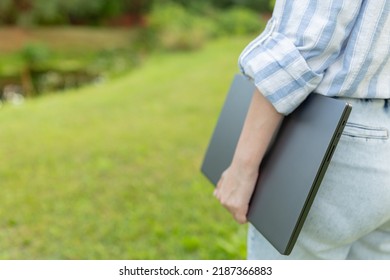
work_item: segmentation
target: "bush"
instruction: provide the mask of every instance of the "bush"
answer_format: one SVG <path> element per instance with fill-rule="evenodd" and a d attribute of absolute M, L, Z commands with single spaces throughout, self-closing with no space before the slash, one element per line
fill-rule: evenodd
<path fill-rule="evenodd" d="M 272 2 L 273 0 L 232 0 L 236 6 L 237 5 L 242 6 L 257 12 L 269 12 L 270 10 L 270 1 Z"/>
<path fill-rule="evenodd" d="M 145 49 L 150 49 L 151 44 L 155 48 L 161 48 L 165 50 L 190 50 L 197 49 L 203 46 L 209 39 L 229 35 L 239 35 L 259 33 L 265 24 L 257 13 L 247 8 L 241 7 L 236 7 L 225 10 L 217 10 L 208 5 L 203 6 L 199 5 L 197 9 L 185 9 L 182 5 L 171 3 L 155 6 L 148 18 L 149 25 L 147 29 L 140 33 L 138 45 L 142 41 Z"/>
<path fill-rule="evenodd" d="M 191 9 L 206 5 L 211 6 L 218 9 L 229 9 L 233 7 L 244 7 L 253 10 L 257 12 L 270 12 L 270 3 L 269 5 L 270 0 L 191 0 L 154 0 L 154 3 L 165 3 L 170 2 L 174 3 L 179 4 L 187 8 Z"/>
<path fill-rule="evenodd" d="M 260 19 L 259 15 L 253 11 L 246 8 L 240 8 L 236 7 L 225 11 L 218 16 L 216 21 L 217 27 L 218 36 L 229 35 L 240 35 L 258 33 L 264 28 L 264 23 Z"/>
<path fill-rule="evenodd" d="M 33 69 L 36 69 L 43 66 L 48 61 L 51 54 L 49 48 L 45 45 L 41 43 L 28 43 L 21 49 L 20 54 L 21 57 L 26 67 Z"/>
<path fill-rule="evenodd" d="M 273 10 L 275 6 L 276 0 L 270 0 L 269 4 L 270 10 Z"/>
<path fill-rule="evenodd" d="M 204 44 L 210 36 L 212 26 L 210 22 L 198 15 L 187 10 L 183 7 L 177 4 L 170 3 L 168 4 L 155 6 L 151 13 L 149 15 L 149 21 L 151 30 L 154 33 L 156 44 L 163 49 L 168 50 L 187 50 L 196 49 L 204 45 Z"/>

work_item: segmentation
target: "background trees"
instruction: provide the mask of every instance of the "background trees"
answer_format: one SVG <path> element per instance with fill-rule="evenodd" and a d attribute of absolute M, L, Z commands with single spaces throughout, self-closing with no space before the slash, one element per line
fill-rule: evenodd
<path fill-rule="evenodd" d="M 172 51 L 186 51 L 199 49 L 212 39 L 228 36 L 251 34 L 257 34 L 264 28 L 265 22 L 263 15 L 268 15 L 272 8 L 272 0 L 37 0 L 0 0 L 0 83 L 0 100 L 3 87 L 11 83 L 21 85 L 23 96 L 34 96 L 44 92 L 66 89 L 81 84 L 114 75 L 120 74 L 135 68 L 146 55 L 155 50 Z"/>
<path fill-rule="evenodd" d="M 188 9 L 203 9 L 206 7 L 211 7 L 219 9 L 226 9 L 235 6 L 245 7 L 260 12 L 270 12 L 270 0 L 118 0 L 114 1 L 110 0 L 53 0 L 49 1 L 43 0 L 2 0 L 0 3 L 0 25 L 19 25 L 23 26 L 38 25 L 94 25 L 117 24 L 128 24 L 130 25 L 142 23 L 142 17 L 151 10 L 154 5 L 173 3 L 179 4 Z"/>

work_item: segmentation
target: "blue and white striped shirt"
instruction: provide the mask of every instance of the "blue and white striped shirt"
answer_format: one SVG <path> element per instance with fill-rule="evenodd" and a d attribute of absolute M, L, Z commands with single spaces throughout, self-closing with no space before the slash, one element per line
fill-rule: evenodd
<path fill-rule="evenodd" d="M 239 64 L 242 72 L 254 81 L 257 87 L 275 107 L 281 114 L 290 114 L 312 91 L 329 96 L 345 96 L 353 98 L 390 98 L 390 1 L 384 0 L 277 0 L 273 14 L 263 33 L 249 44 L 243 51 L 239 59 Z"/>

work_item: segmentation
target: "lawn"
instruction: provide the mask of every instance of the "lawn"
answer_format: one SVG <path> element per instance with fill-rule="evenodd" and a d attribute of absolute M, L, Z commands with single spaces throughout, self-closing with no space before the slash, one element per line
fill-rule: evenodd
<path fill-rule="evenodd" d="M 250 38 L 237 37 L 217 40 L 198 52 L 153 55 L 137 70 L 123 77 L 102 84 L 64 93 L 47 95 L 14 107 L 8 104 L 0 109 L 0 179 L 0 259 L 245 259 L 246 226 L 238 226 L 212 196 L 212 187 L 199 171 L 202 158 L 232 76 L 237 72 L 237 57 Z"/>

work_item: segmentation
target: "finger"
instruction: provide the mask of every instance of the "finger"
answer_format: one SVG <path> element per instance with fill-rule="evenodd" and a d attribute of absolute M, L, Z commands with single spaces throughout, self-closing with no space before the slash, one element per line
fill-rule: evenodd
<path fill-rule="evenodd" d="M 237 214 L 233 216 L 236 221 L 240 224 L 245 224 L 247 222 L 247 218 L 246 215 L 245 215 L 241 213 L 240 213 L 238 214 Z"/>
<path fill-rule="evenodd" d="M 219 183 L 214 190 L 213 193 L 214 196 L 217 197 L 219 192 L 219 188 L 218 185 L 219 187 Z"/>
<path fill-rule="evenodd" d="M 216 188 L 215 188 L 213 193 L 215 197 L 217 197 L 221 188 L 221 186 L 223 183 L 223 177 L 221 177 L 216 186 Z"/>
<path fill-rule="evenodd" d="M 224 178 L 222 175 L 217 183 L 216 188 L 219 189 L 223 183 L 224 179 Z"/>
<path fill-rule="evenodd" d="M 247 206 L 243 206 L 241 207 L 231 211 L 231 215 L 232 214 L 234 219 L 240 224 L 243 224 L 247 222 L 247 216 L 248 208 Z"/>
<path fill-rule="evenodd" d="M 218 188 L 214 189 L 213 194 L 214 197 L 218 199 L 218 189 L 216 189 Z"/>

